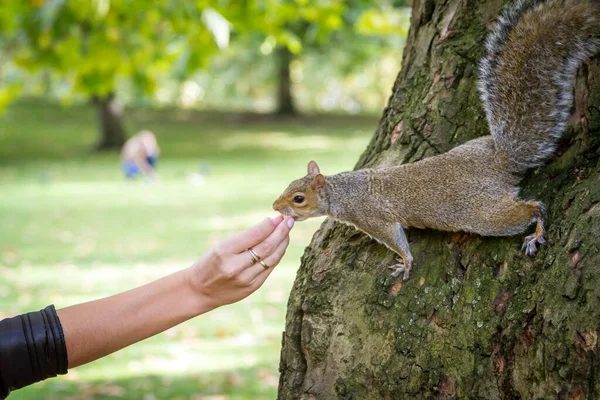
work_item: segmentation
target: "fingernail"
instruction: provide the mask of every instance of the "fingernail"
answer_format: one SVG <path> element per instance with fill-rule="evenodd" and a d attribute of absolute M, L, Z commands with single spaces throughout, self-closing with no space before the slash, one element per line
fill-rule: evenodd
<path fill-rule="evenodd" d="M 290 229 L 292 228 L 295 222 L 295 219 L 294 218 L 290 218 L 287 220 L 287 224 Z"/>

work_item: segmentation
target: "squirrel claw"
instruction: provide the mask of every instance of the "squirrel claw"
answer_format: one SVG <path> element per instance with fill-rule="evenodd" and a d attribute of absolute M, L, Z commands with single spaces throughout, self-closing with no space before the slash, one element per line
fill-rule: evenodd
<path fill-rule="evenodd" d="M 410 267 L 406 267 L 403 260 L 400 257 L 398 260 L 398 264 L 395 264 L 388 267 L 388 269 L 392 269 L 393 270 L 391 274 L 392 277 L 397 278 L 398 278 L 401 273 L 403 273 L 403 280 L 408 280 L 409 278 L 410 271 Z"/>
<path fill-rule="evenodd" d="M 544 245 L 546 242 L 542 235 L 538 236 L 534 234 L 533 234 L 526 237 L 525 238 L 523 242 L 522 249 L 523 250 L 524 249 L 525 250 L 525 254 L 529 256 L 533 256 L 536 254 L 537 250 L 536 243 L 542 245 Z"/>
<path fill-rule="evenodd" d="M 400 264 L 396 264 L 388 267 L 388 268 L 393 270 L 391 274 L 392 277 L 396 278 L 403 272 L 405 272 L 404 264 L 402 263 Z"/>

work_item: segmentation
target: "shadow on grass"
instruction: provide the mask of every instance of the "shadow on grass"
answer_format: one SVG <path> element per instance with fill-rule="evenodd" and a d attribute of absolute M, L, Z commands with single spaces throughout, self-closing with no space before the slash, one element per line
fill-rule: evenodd
<path fill-rule="evenodd" d="M 173 109 L 127 109 L 125 118 L 128 135 L 143 129 L 149 129 L 155 132 L 166 157 L 195 157 L 212 158 L 232 150 L 223 140 L 238 142 L 234 148 L 236 153 L 247 153 L 254 157 L 263 156 L 282 146 L 281 150 L 296 151 L 347 145 L 347 139 L 361 137 L 361 149 L 366 145 L 366 140 L 376 127 L 376 116 L 364 115 L 353 116 L 345 115 L 316 114 L 290 118 L 274 116 L 270 114 L 236 113 L 216 111 L 196 111 Z M 0 118 L 4 131 L 0 138 L 0 165 L 11 165 L 36 160 L 84 159 L 98 153 L 106 158 L 113 158 L 118 149 L 109 152 L 95 153 L 91 151 L 97 141 L 98 132 L 96 115 L 93 106 L 79 105 L 67 108 L 36 100 L 23 100 L 13 105 Z M 266 145 L 265 154 L 255 153 Z M 257 138 L 262 138 L 262 143 L 257 143 Z"/>
<path fill-rule="evenodd" d="M 77 370 L 70 371 L 68 375 L 60 378 L 49 379 L 11 393 L 8 399 L 13 400 L 31 400 L 35 399 L 56 400 L 142 399 L 147 400 L 160 400 L 164 399 L 181 400 L 187 399 L 192 400 L 268 400 L 276 398 L 278 379 L 278 373 L 265 365 L 255 365 L 251 367 L 222 371 L 218 373 L 205 373 L 190 375 L 177 375 L 165 369 L 165 375 L 148 375 L 134 376 L 116 380 L 98 381 L 90 381 L 79 379 L 77 375 Z"/>

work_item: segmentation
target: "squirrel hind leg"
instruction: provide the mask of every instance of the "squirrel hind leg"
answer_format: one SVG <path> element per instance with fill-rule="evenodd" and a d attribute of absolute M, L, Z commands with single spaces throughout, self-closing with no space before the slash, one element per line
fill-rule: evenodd
<path fill-rule="evenodd" d="M 403 274 L 403 280 L 408 280 L 410 275 L 410 271 L 412 266 L 412 256 L 406 260 L 401 256 L 397 258 L 398 263 L 390 266 L 387 268 L 392 270 L 391 277 L 398 278 L 400 274 Z"/>
<path fill-rule="evenodd" d="M 544 225 L 545 215 L 545 207 L 542 202 L 534 201 L 527 201 L 516 199 L 511 196 L 503 199 L 493 204 L 492 208 L 488 210 L 488 218 L 485 226 L 479 227 L 479 231 L 475 232 L 487 236 L 511 236 L 520 234 L 526 230 L 533 222 L 537 223 L 535 233 L 524 238 L 523 248 L 528 256 L 533 256 L 537 251 L 537 244 L 544 245 L 545 241 L 544 237 L 545 233 Z"/>
<path fill-rule="evenodd" d="M 536 229 L 534 233 L 525 237 L 522 246 L 522 250 L 525 250 L 525 254 L 529 256 L 534 256 L 537 251 L 536 244 L 544 245 L 546 242 L 544 237 L 545 235 L 544 223 L 545 217 L 545 207 L 542 202 L 529 201 L 531 202 L 526 202 L 527 206 L 533 209 L 533 220 L 537 222 Z"/>
<path fill-rule="evenodd" d="M 410 253 L 409 244 L 403 228 L 401 224 L 395 222 L 394 227 L 394 233 L 393 237 L 394 251 L 399 255 L 398 264 L 388 267 L 393 270 L 391 275 L 396 278 L 403 272 L 403 280 L 408 280 L 412 266 L 413 260 L 412 254 Z"/>

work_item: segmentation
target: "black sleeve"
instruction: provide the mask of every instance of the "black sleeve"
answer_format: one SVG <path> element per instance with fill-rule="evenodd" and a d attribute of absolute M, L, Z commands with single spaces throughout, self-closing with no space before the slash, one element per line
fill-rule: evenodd
<path fill-rule="evenodd" d="M 51 305 L 38 312 L 33 312 L 6 319 L 0 321 L 0 399 L 5 399 L 11 391 L 61 374 L 66 374 L 68 364 L 66 346 L 62 328 L 54 307 Z"/>

